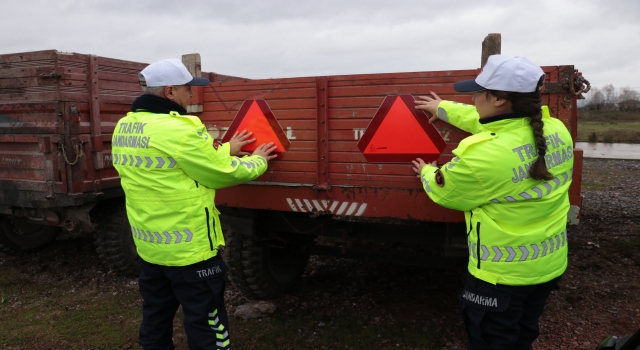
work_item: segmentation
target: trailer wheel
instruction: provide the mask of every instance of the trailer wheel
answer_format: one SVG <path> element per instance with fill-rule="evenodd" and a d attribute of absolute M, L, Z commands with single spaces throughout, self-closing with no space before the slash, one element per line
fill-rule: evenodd
<path fill-rule="evenodd" d="M 16 217 L 12 218 L 5 218 L 2 222 L 0 232 L 0 250 L 6 253 L 13 254 L 20 254 L 25 252 L 32 251 L 45 246 L 54 240 L 60 231 L 59 227 L 43 225 L 30 222 L 25 218 L 21 217 Z"/>
<path fill-rule="evenodd" d="M 96 250 L 101 260 L 111 269 L 122 275 L 133 276 L 138 276 L 140 269 L 140 259 L 137 252 L 128 220 L 124 203 L 119 203 L 111 208 L 114 209 L 108 213 L 100 213 L 99 225 L 94 235 Z M 106 209 L 106 206 L 102 208 Z"/>
<path fill-rule="evenodd" d="M 309 255 L 291 252 L 281 249 L 266 246 L 254 237 L 233 231 L 229 226 L 225 225 L 225 237 L 226 241 L 225 256 L 230 269 L 229 277 L 234 286 L 246 295 L 256 299 L 271 299 L 289 291 L 295 286 L 300 279 L 309 261 Z"/>

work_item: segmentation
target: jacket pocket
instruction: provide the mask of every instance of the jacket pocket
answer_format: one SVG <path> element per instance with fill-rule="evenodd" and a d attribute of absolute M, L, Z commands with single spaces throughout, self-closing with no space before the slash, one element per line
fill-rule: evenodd
<path fill-rule="evenodd" d="M 480 269 L 481 265 L 481 245 L 480 230 L 481 224 L 479 221 L 476 226 L 477 234 L 477 248 L 476 246 L 477 254 L 477 269 Z"/>
<path fill-rule="evenodd" d="M 205 211 L 207 230 L 207 234 L 210 245 L 210 250 L 213 251 L 214 249 L 213 243 L 211 235 L 211 227 L 210 212 L 208 207 L 205 207 Z"/>

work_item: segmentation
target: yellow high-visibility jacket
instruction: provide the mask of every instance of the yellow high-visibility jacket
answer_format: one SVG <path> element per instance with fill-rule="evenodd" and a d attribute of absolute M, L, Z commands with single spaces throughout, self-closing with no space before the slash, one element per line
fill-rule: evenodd
<path fill-rule="evenodd" d="M 463 139 L 453 153 L 456 157 L 439 169 L 429 164 L 422 169 L 421 179 L 428 196 L 436 203 L 448 208 L 464 211 L 467 225 L 469 252 L 469 272 L 479 279 L 494 284 L 517 285 L 531 285 L 547 282 L 561 275 L 567 267 L 567 215 L 570 208 L 568 190 L 572 180 L 573 160 L 573 141 L 569 132 L 561 121 L 551 117 L 546 106 L 542 108 L 545 136 L 548 149 L 545 156 L 547 167 L 554 178 L 548 181 L 535 180 L 529 177 L 529 168 L 538 155 L 529 118 L 504 115 L 480 120 L 475 107 L 443 100 L 438 107 L 438 118 L 474 135 Z"/>
<path fill-rule="evenodd" d="M 130 112 L 117 123 L 112 138 L 112 157 L 114 166 L 119 173 L 126 198 L 127 214 L 138 253 L 147 262 L 168 266 L 183 266 L 193 264 L 216 256 L 218 247 L 225 244 L 217 210 L 214 204 L 215 190 L 243 183 L 256 178 L 267 170 L 267 160 L 260 156 L 247 156 L 240 158 L 231 156 L 228 143 L 214 147 L 213 140 L 199 118 L 174 112 L 167 114 L 160 114 L 144 111 Z"/>

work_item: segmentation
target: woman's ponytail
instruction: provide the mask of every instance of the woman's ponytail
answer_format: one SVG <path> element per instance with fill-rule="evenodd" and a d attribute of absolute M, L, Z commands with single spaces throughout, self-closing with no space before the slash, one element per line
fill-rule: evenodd
<path fill-rule="evenodd" d="M 511 102 L 513 112 L 517 115 L 531 117 L 530 124 L 533 130 L 534 138 L 538 157 L 531 165 L 529 169 L 529 176 L 534 179 L 539 180 L 549 180 L 553 178 L 552 174 L 547 169 L 545 158 L 547 147 L 546 140 L 543 133 L 544 122 L 542 120 L 541 108 L 542 106 L 542 99 L 540 89 L 544 81 L 544 76 L 541 76 L 538 86 L 535 92 L 527 93 L 520 93 L 488 90 L 490 94 L 499 98 L 505 99 Z"/>
<path fill-rule="evenodd" d="M 537 180 L 549 180 L 553 177 L 547 168 L 545 158 L 547 147 L 546 140 L 543 134 L 544 123 L 542 120 L 541 112 L 536 113 L 538 114 L 531 116 L 530 124 L 533 130 L 538 157 L 532 164 L 529 170 L 530 177 Z"/>

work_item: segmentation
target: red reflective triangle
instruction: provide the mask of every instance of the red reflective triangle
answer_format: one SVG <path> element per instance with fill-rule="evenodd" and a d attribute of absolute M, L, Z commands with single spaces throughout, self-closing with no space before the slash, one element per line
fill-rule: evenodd
<path fill-rule="evenodd" d="M 243 152 L 252 152 L 263 143 L 274 142 L 276 148 L 275 153 L 281 155 L 287 151 L 290 146 L 290 142 L 267 104 L 265 100 L 245 100 L 243 104 L 234 118 L 222 141 L 227 143 L 235 133 L 245 130 L 253 133 L 252 138 L 256 138 L 256 141 L 241 148 Z"/>
<path fill-rule="evenodd" d="M 407 162 L 417 158 L 421 158 L 426 161 L 432 161 L 437 159 L 446 145 L 440 134 L 432 125 L 428 124 L 427 116 L 422 112 L 417 111 L 413 106 L 414 98 L 410 95 L 400 95 L 398 96 L 387 96 L 372 120 L 359 142 L 358 147 L 368 161 L 391 162 Z"/>

